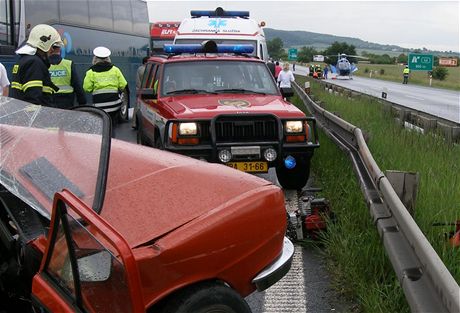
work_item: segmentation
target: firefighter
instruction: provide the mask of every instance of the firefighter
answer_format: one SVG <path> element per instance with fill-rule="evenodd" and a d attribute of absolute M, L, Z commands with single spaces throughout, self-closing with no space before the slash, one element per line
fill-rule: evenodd
<path fill-rule="evenodd" d="M 61 46 L 57 45 L 53 45 L 51 49 L 51 54 L 49 58 L 51 65 L 49 70 L 52 82 L 60 89 L 54 94 L 54 102 L 57 108 L 68 109 L 73 107 L 75 103 L 75 95 L 79 105 L 86 105 L 86 99 L 79 76 L 76 71 L 75 65 L 72 61 L 61 57 Z"/>
<path fill-rule="evenodd" d="M 43 24 L 37 24 L 31 31 L 28 39 L 25 45 L 18 49 L 16 52 L 20 57 L 19 61 L 13 66 L 12 74 L 13 74 L 11 86 L 11 97 L 30 102 L 35 104 L 54 107 L 53 97 L 52 96 L 54 92 L 58 91 L 58 87 L 52 83 L 48 69 L 50 65 L 49 60 L 49 52 L 53 45 L 63 45 L 59 34 L 53 27 Z"/>
<path fill-rule="evenodd" d="M 403 84 L 407 84 L 408 82 L 409 75 L 410 71 L 409 67 L 406 65 L 403 71 Z"/>
<path fill-rule="evenodd" d="M 120 95 L 127 86 L 127 82 L 120 70 L 120 69 L 113 65 L 110 58 L 111 52 L 108 48 L 100 46 L 94 49 L 93 52 L 94 55 L 92 63 L 93 65 L 86 73 L 83 84 L 83 89 L 87 92 L 92 93 L 92 99 L 95 106 L 100 108 L 110 115 L 112 121 L 112 125 L 116 125 L 118 121 L 122 100 Z"/>

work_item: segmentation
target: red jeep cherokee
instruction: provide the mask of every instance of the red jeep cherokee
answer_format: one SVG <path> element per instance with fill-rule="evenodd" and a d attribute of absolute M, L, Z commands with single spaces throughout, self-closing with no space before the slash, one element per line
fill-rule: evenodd
<path fill-rule="evenodd" d="M 278 180 L 283 187 L 289 189 L 301 189 L 309 178 L 310 161 L 315 148 L 319 147 L 314 117 L 308 117 L 296 107 L 283 99 L 272 75 L 264 62 L 258 59 L 244 54 L 226 53 L 219 52 L 244 51 L 245 46 L 215 45 L 212 49 L 199 45 L 165 45 L 168 55 L 151 57 L 147 63 L 138 100 L 139 109 L 135 117 L 138 127 L 138 143 L 148 145 L 216 163 L 221 163 L 246 172 L 267 172 L 270 167 L 275 167 Z M 198 51 L 211 51 L 220 53 L 192 53 Z"/>

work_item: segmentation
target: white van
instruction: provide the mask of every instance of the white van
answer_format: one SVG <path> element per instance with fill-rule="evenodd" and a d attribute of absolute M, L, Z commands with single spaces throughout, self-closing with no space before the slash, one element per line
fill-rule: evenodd
<path fill-rule="evenodd" d="M 206 40 L 212 40 L 219 44 L 251 44 L 254 48 L 253 55 L 258 57 L 263 60 L 268 61 L 268 54 L 265 36 L 262 27 L 266 24 L 263 22 L 260 24 L 253 19 L 249 19 L 249 11 L 226 11 L 219 7 L 213 11 L 203 11 L 191 10 L 191 17 L 182 21 L 176 33 L 174 44 L 192 44 L 201 43 Z"/>

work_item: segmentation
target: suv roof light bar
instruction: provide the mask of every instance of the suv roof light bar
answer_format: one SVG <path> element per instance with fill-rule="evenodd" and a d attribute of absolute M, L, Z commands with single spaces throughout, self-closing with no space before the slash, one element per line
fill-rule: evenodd
<path fill-rule="evenodd" d="M 245 18 L 249 18 L 249 11 L 225 11 L 223 8 L 219 7 L 212 11 L 210 10 L 194 10 L 190 11 L 191 16 L 192 18 L 201 17 L 226 17 L 231 18 L 236 17 Z"/>
<path fill-rule="evenodd" d="M 227 44 L 216 44 L 212 41 L 208 41 L 203 44 L 164 44 L 164 51 L 169 54 L 177 54 L 188 53 L 192 54 L 199 53 L 224 53 L 245 54 L 249 54 L 253 53 L 254 49 L 253 45 L 247 44 L 239 44 L 235 45 Z"/>

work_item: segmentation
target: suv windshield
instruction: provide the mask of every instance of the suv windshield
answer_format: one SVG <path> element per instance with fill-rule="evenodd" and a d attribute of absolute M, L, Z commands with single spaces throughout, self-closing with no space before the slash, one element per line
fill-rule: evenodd
<path fill-rule="evenodd" d="M 161 85 L 161 96 L 167 96 L 185 94 L 201 94 L 234 93 L 257 94 L 278 95 L 278 90 L 272 76 L 265 64 L 260 62 L 234 61 L 221 61 L 223 60 L 209 61 L 197 60 L 193 61 L 176 62 L 165 64 L 163 78 L 163 82 Z"/>
<path fill-rule="evenodd" d="M 62 110 L 35 105 L 14 99 L 0 97 L 0 189 L 6 189 L 18 197 L 44 216 L 49 218 L 54 194 L 65 188 L 71 191 L 89 206 L 97 210 L 101 205 L 103 197 L 103 188 L 105 181 L 101 184 L 101 178 L 100 161 L 106 169 L 107 158 L 101 158 L 101 154 L 107 157 L 110 144 L 104 144 L 107 140 L 102 137 L 106 135 L 105 117 L 92 108 L 82 109 L 88 111 Z"/>

